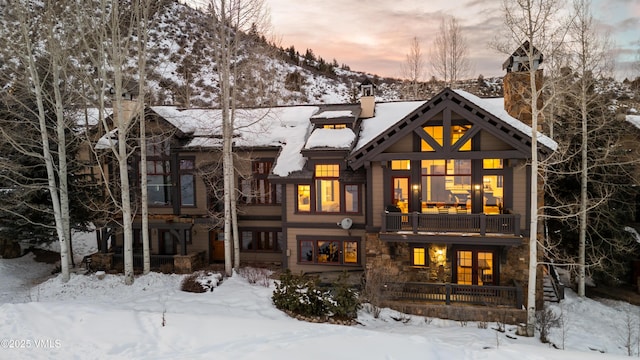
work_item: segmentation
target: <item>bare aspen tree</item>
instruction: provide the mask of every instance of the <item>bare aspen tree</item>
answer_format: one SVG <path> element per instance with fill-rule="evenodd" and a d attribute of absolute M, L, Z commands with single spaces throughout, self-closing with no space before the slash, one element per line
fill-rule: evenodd
<path fill-rule="evenodd" d="M 235 115 L 237 106 L 237 90 L 233 83 L 238 81 L 238 70 L 237 57 L 240 45 L 241 31 L 245 31 L 254 26 L 262 26 L 266 15 L 263 0 L 211 0 L 208 4 L 208 10 L 212 18 L 213 31 L 216 35 L 218 43 L 218 50 L 215 57 L 219 80 L 219 98 L 222 120 L 223 146 L 222 150 L 224 189 L 224 233 L 225 255 L 225 272 L 228 276 L 232 275 L 232 269 L 239 266 L 240 256 L 239 236 L 237 226 L 237 212 L 235 206 L 235 197 L 236 191 L 233 148 L 233 135 Z"/>
<path fill-rule="evenodd" d="M 420 43 L 417 37 L 413 37 L 410 44 L 409 52 L 406 56 L 405 62 L 402 64 L 401 71 L 403 77 L 409 81 L 409 98 L 413 100 L 419 99 L 420 95 L 420 81 L 422 81 L 425 75 L 425 60 L 421 50 Z"/>
<path fill-rule="evenodd" d="M 140 161 L 141 215 L 141 225 L 143 252 L 143 273 L 148 274 L 151 268 L 150 255 L 149 223 L 148 204 L 147 161 L 147 141 L 146 137 L 145 100 L 145 95 L 147 44 L 148 35 L 147 28 L 149 17 L 149 12 L 150 0 L 138 0 L 134 12 L 137 21 L 138 57 L 138 97 L 140 104 L 138 110 L 140 146 Z"/>
<path fill-rule="evenodd" d="M 609 47 L 606 41 L 595 33 L 594 21 L 590 8 L 590 3 L 584 0 L 574 0 L 575 18 L 570 27 L 570 33 L 575 46 L 574 51 L 575 67 L 580 79 L 579 86 L 576 96 L 578 101 L 581 120 L 581 152 L 579 226 L 578 277 L 578 296 L 585 297 L 586 261 L 586 242 L 587 218 L 590 206 L 588 197 L 589 169 L 590 158 L 588 158 L 589 138 L 588 126 L 590 121 L 590 108 L 597 99 L 592 90 L 596 76 L 607 68 L 607 51 Z"/>
<path fill-rule="evenodd" d="M 501 49 L 510 55 L 514 46 L 529 45 L 520 47 L 528 58 L 527 70 L 529 77 L 529 84 L 528 93 L 523 95 L 523 99 L 530 105 L 532 134 L 531 138 L 530 187 L 529 197 L 530 201 L 530 221 L 527 300 L 527 336 L 534 336 L 536 325 L 536 294 L 539 236 L 538 228 L 541 217 L 539 206 L 539 184 L 542 175 L 538 155 L 538 130 L 543 111 L 540 107 L 540 100 L 545 86 L 540 86 L 537 80 L 537 68 L 536 59 L 537 51 L 547 55 L 552 52 L 554 44 L 558 44 L 554 35 L 558 25 L 554 21 L 559 5 L 557 0 L 503 0 L 503 7 L 508 43 L 502 43 Z"/>
<path fill-rule="evenodd" d="M 6 5 L 10 8 L 18 24 L 16 31 L 16 42 L 12 44 L 15 57 L 23 71 L 22 75 L 28 83 L 37 108 L 34 112 L 38 121 L 42 153 L 38 155 L 28 150 L 25 154 L 39 159 L 46 166 L 47 189 L 52 202 L 55 227 L 60 246 L 61 268 L 62 280 L 66 282 L 70 277 L 69 269 L 72 262 L 70 247 L 70 218 L 68 183 L 67 177 L 68 165 L 66 154 L 66 137 L 65 133 L 68 128 L 64 116 L 64 102 L 61 87 L 67 57 L 62 52 L 69 39 L 57 24 L 58 16 L 55 2 L 32 7 L 19 1 L 8 1 Z M 53 109 L 55 118 L 54 135 L 50 133 L 45 105 Z M 23 154 L 26 149 L 18 139 L 4 138 Z M 51 87 L 52 94 L 45 89 L 45 82 Z M 54 144 L 57 151 L 57 162 L 53 152 Z M 48 61 L 41 61 L 40 56 L 48 57 Z M 4 34 L 9 37 L 14 34 Z M 42 63 L 48 64 L 43 68 Z"/>
<path fill-rule="evenodd" d="M 451 86 L 458 80 L 467 75 L 470 69 L 470 63 L 468 55 L 468 47 L 460 26 L 456 17 L 449 17 L 442 20 L 438 31 L 436 34 L 431 52 L 432 54 L 431 66 L 434 74 L 442 78 L 446 86 Z"/>
<path fill-rule="evenodd" d="M 574 0 L 573 19 L 570 25 L 566 47 L 565 78 L 557 88 L 562 92 L 554 96 L 554 118 L 559 122 L 556 135 L 559 146 L 553 162 L 548 165 L 550 182 L 546 196 L 550 199 L 548 221 L 554 228 L 554 239 L 548 243 L 547 251 L 557 263 L 564 264 L 576 269 L 578 296 L 585 296 L 586 277 L 598 270 L 604 270 L 614 278 L 626 267 L 623 259 L 634 251 L 636 246 L 620 224 L 625 222 L 624 216 L 632 211 L 627 199 L 632 196 L 629 184 L 634 183 L 632 172 L 638 161 L 637 154 L 624 144 L 626 130 L 623 124 L 612 121 L 613 113 L 609 108 L 608 96 L 599 90 L 613 74 L 611 47 L 607 34 L 598 32 L 587 0 Z M 579 191 L 567 190 L 576 187 Z"/>

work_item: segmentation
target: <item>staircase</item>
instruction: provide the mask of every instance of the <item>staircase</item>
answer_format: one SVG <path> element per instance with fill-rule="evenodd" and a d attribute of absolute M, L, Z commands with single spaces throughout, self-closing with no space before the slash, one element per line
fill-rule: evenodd
<path fill-rule="evenodd" d="M 544 275 L 543 280 L 543 295 L 544 301 L 553 302 L 559 302 L 564 299 L 564 286 L 559 280 L 555 269 L 552 265 L 548 265 L 543 268 Z"/>

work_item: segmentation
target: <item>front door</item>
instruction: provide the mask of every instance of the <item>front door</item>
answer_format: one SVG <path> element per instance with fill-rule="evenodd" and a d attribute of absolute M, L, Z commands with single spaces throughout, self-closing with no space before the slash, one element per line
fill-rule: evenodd
<path fill-rule="evenodd" d="M 496 274 L 495 261 L 496 260 L 495 251 L 489 250 L 461 249 L 456 251 L 456 280 L 457 284 L 470 285 L 493 285 L 497 283 L 494 278 Z"/>
<path fill-rule="evenodd" d="M 222 236 L 218 236 L 219 233 L 215 231 L 210 231 L 209 233 L 210 249 L 210 253 L 209 262 L 224 262 L 225 258 L 224 243 Z"/>

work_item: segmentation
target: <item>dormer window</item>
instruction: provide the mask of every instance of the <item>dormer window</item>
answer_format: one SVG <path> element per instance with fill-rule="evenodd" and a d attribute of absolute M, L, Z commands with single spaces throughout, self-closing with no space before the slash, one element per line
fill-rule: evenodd
<path fill-rule="evenodd" d="M 322 126 L 322 128 L 327 129 L 343 129 L 347 128 L 347 125 L 345 124 L 326 124 Z"/>

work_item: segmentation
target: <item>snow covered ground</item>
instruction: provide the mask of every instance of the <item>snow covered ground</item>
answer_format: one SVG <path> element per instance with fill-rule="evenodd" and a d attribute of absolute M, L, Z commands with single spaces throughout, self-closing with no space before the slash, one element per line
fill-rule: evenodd
<path fill-rule="evenodd" d="M 274 287 L 251 285 L 239 275 L 226 279 L 211 292 L 198 294 L 179 291 L 182 275 L 166 275 L 155 273 L 138 277 L 132 286 L 124 286 L 122 276 L 108 275 L 101 280 L 94 275 L 73 274 L 69 283 L 62 283 L 57 275 L 38 285 L 33 285 L 34 279 L 42 279 L 53 267 L 34 262 L 32 255 L 17 259 L 0 259 L 0 359 L 283 359 L 499 359 L 613 359 L 626 357 L 627 334 L 631 334 L 632 352 L 637 353 L 639 308 L 620 302 L 579 299 L 569 290 L 566 300 L 553 308 L 564 313 L 565 327 L 552 330 L 551 339 L 558 347 L 564 344 L 565 350 L 555 349 L 537 339 L 515 336 L 515 326 L 508 326 L 505 333 L 494 330 L 498 324 L 489 323 L 487 329 L 481 329 L 474 321 L 464 324 L 454 321 L 404 316 L 385 308 L 377 319 L 365 311 L 360 312 L 358 320 L 361 325 L 347 326 L 308 323 L 293 319 L 273 307 L 270 297 Z"/>

